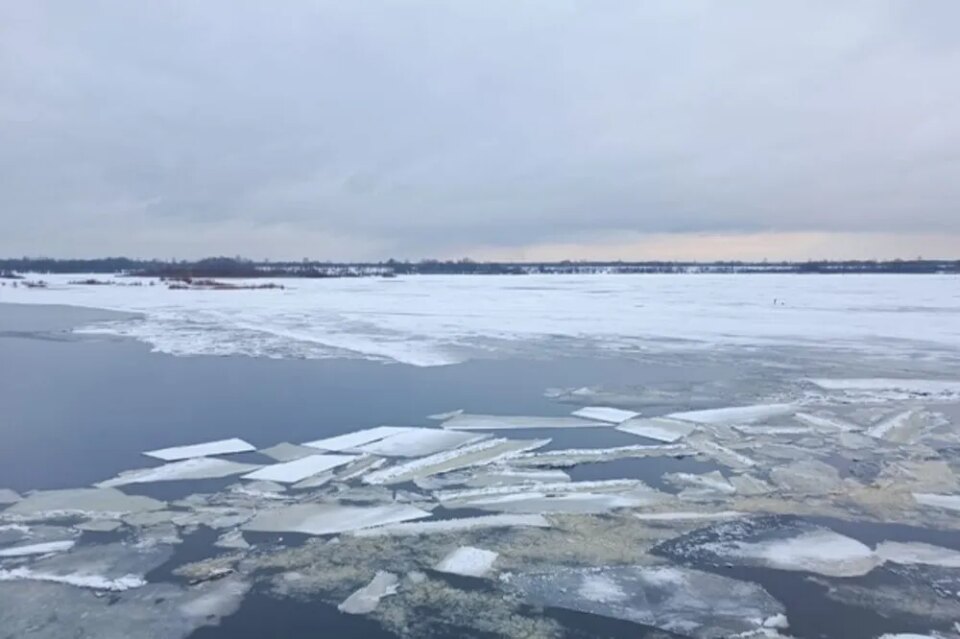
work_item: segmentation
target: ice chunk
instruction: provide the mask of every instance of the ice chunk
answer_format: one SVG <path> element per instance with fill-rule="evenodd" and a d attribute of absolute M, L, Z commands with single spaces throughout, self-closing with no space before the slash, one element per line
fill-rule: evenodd
<path fill-rule="evenodd" d="M 491 515 L 422 522 L 401 523 L 366 529 L 351 533 L 355 536 L 362 537 L 389 536 L 405 536 L 439 534 L 448 534 L 480 529 L 493 528 L 526 527 L 547 528 L 551 526 L 550 522 L 541 515 Z"/>
<path fill-rule="evenodd" d="M 268 481 L 252 481 L 246 484 L 238 484 L 230 487 L 230 491 L 236 494 L 248 496 L 260 499 L 286 499 L 287 495 L 283 494 L 287 487 L 279 483 Z"/>
<path fill-rule="evenodd" d="M 445 451 L 379 470 L 362 477 L 364 482 L 374 484 L 388 484 L 397 483 L 468 467 L 489 464 L 508 459 L 520 453 L 536 449 L 549 443 L 550 439 L 536 440 L 511 440 L 498 438 L 486 440 L 450 451 Z"/>
<path fill-rule="evenodd" d="M 416 486 L 428 490 L 434 490 L 454 486 L 464 486 L 476 488 L 494 486 L 524 484 L 541 482 L 548 483 L 570 482 L 570 476 L 564 471 L 557 469 L 532 469 L 499 467 L 477 472 L 463 471 L 448 473 L 438 477 L 428 477 L 415 480 Z"/>
<path fill-rule="evenodd" d="M 465 413 L 455 416 L 442 424 L 443 428 L 457 430 L 495 430 L 528 429 L 575 428 L 610 427 L 607 423 L 573 417 L 512 416 L 472 414 Z"/>
<path fill-rule="evenodd" d="M 859 430 L 859 426 L 853 423 L 842 419 L 834 415 L 816 414 L 801 412 L 796 412 L 794 417 L 797 421 L 819 429 L 832 430 L 844 432 Z"/>
<path fill-rule="evenodd" d="M 636 435 L 668 443 L 674 442 L 690 434 L 696 427 L 690 423 L 678 420 L 660 417 L 652 418 L 638 418 L 628 420 L 618 425 L 616 429 Z"/>
<path fill-rule="evenodd" d="M 333 455 L 319 454 L 286 462 L 270 465 L 244 475 L 242 479 L 274 481 L 284 483 L 294 483 L 323 472 L 349 463 L 358 457 L 350 455 Z"/>
<path fill-rule="evenodd" d="M 542 606 L 559 607 L 643 624 L 681 635 L 701 639 L 717 639 L 741 635 L 761 628 L 764 620 L 784 613 L 783 607 L 759 585 L 699 571 L 669 566 L 650 567 L 634 566 L 596 568 L 560 568 L 540 573 L 511 575 L 503 579 L 507 588 L 521 593 L 528 602 Z"/>
<path fill-rule="evenodd" d="M 663 479 L 670 484 L 683 488 L 679 496 L 686 499 L 709 499 L 731 495 L 737 492 L 735 488 L 718 470 L 703 474 L 681 473 L 668 473 L 663 475 Z"/>
<path fill-rule="evenodd" d="M 271 447 L 258 450 L 259 453 L 279 462 L 286 462 L 317 454 L 317 449 L 313 447 L 301 446 L 286 442 L 282 442 Z"/>
<path fill-rule="evenodd" d="M 250 545 L 244 538 L 241 530 L 231 530 L 220 536 L 214 543 L 214 545 L 220 548 L 237 549 L 245 549 L 250 547 Z"/>
<path fill-rule="evenodd" d="M 897 391 L 924 396 L 945 394 L 950 395 L 960 393 L 960 381 L 952 381 L 921 379 L 876 378 L 846 379 L 814 378 L 809 381 L 826 390 L 881 391 Z"/>
<path fill-rule="evenodd" d="M 660 503 L 665 499 L 664 494 L 651 490 L 640 490 L 624 493 L 597 493 L 587 492 L 552 494 L 534 491 L 479 498 L 458 502 L 460 507 L 491 511 L 521 513 L 554 513 L 595 514 L 623 508 L 630 508 Z"/>
<path fill-rule="evenodd" d="M 692 451 L 688 446 L 676 444 L 650 446 L 642 445 L 635 445 L 609 448 L 563 449 L 518 455 L 510 460 L 511 465 L 542 467 L 569 467 L 579 464 L 604 461 L 610 461 L 624 458 L 657 457 L 691 455 Z"/>
<path fill-rule="evenodd" d="M 665 522 L 676 521 L 691 521 L 724 519 L 733 519 L 747 516 L 747 513 L 736 511 L 721 511 L 713 512 L 691 511 L 675 511 L 673 512 L 641 513 L 634 513 L 634 517 L 643 521 L 661 521 Z"/>
<path fill-rule="evenodd" d="M 748 423 L 792 413 L 797 407 L 792 404 L 759 404 L 761 405 L 741 406 L 672 413 L 665 417 L 702 424 L 719 424 L 724 425 L 729 424 Z"/>
<path fill-rule="evenodd" d="M 841 490 L 842 484 L 837 468 L 816 460 L 803 460 L 784 465 L 775 466 L 770 472 L 770 479 L 783 490 L 791 493 L 812 494 L 824 494 Z"/>
<path fill-rule="evenodd" d="M 960 568 L 960 551 L 917 542 L 906 543 L 885 541 L 879 544 L 876 549 L 877 555 L 883 560 L 900 564 L 918 564 L 935 565 L 953 568 Z"/>
<path fill-rule="evenodd" d="M 751 496 L 766 494 L 772 491 L 773 487 L 765 481 L 747 473 L 729 476 L 728 480 L 735 488 L 740 495 Z"/>
<path fill-rule="evenodd" d="M 0 569 L 0 581 L 6 581 L 27 580 L 60 583 L 85 588 L 89 588 L 97 590 L 120 591 L 143 586 L 147 583 L 143 578 L 133 575 L 122 576 L 112 579 L 98 575 L 82 574 L 53 574 L 36 571 L 29 568 L 22 567 L 9 570 Z"/>
<path fill-rule="evenodd" d="M 327 471 L 303 480 L 292 485 L 292 489 L 298 490 L 319 487 L 327 484 L 333 480 L 336 476 L 333 471 Z"/>
<path fill-rule="evenodd" d="M 314 535 L 333 534 L 423 518 L 431 516 L 428 511 L 405 504 L 397 504 L 370 506 L 351 506 L 336 504 L 310 503 L 293 505 L 260 512 L 253 519 L 243 526 L 244 531 L 271 532 L 295 532 Z"/>
<path fill-rule="evenodd" d="M 489 435 L 476 435 L 441 429 L 421 428 L 411 428 L 350 450 L 390 457 L 420 457 L 455 448 L 482 440 Z"/>
<path fill-rule="evenodd" d="M 240 463 L 211 457 L 197 457 L 160 465 L 156 467 L 124 471 L 115 477 L 95 484 L 101 488 L 112 488 L 131 484 L 169 481 L 190 480 L 220 478 L 245 473 L 261 467 L 257 465 Z"/>
<path fill-rule="evenodd" d="M 352 594 L 338 606 L 339 611 L 351 614 L 367 614 L 375 610 L 380 601 L 383 597 L 396 594 L 400 579 L 395 574 L 383 571 L 378 571 L 370 583 Z"/>
<path fill-rule="evenodd" d="M 882 562 L 873 550 L 861 542 L 828 529 L 787 518 L 767 517 L 754 520 L 741 520 L 716 524 L 662 544 L 655 549 L 657 553 L 688 561 L 759 566 L 791 571 L 802 571 L 837 577 L 862 576 Z"/>
<path fill-rule="evenodd" d="M 468 546 L 461 546 L 448 554 L 433 567 L 436 571 L 474 577 L 486 577 L 493 569 L 493 565 L 499 554 L 489 550 Z"/>
<path fill-rule="evenodd" d="M 641 414 L 633 411 L 609 407 L 595 406 L 588 406 L 572 412 L 574 416 L 597 421 L 618 424 L 637 417 Z"/>
<path fill-rule="evenodd" d="M 714 459 L 718 462 L 731 468 L 740 469 L 750 468 L 756 465 L 756 461 L 745 455 L 710 440 L 705 437 L 694 436 L 688 438 L 687 442 L 696 450 Z"/>
<path fill-rule="evenodd" d="M 960 511 L 960 495 L 950 495 L 927 493 L 915 493 L 913 495 L 915 501 L 921 505 L 930 506 L 953 511 Z"/>
<path fill-rule="evenodd" d="M 897 443 L 912 443 L 916 441 L 927 432 L 950 422 L 939 414 L 913 409 L 896 413 L 884 419 L 866 431 L 868 436 Z"/>
<path fill-rule="evenodd" d="M 381 426 L 373 428 L 366 429 L 332 437 L 306 442 L 302 445 L 304 446 L 330 451 L 342 451 L 355 448 L 409 430 L 407 427 Z"/>
<path fill-rule="evenodd" d="M 0 505 L 5 505 L 15 503 L 21 499 L 20 495 L 13 490 L 4 488 L 0 488 Z"/>
<path fill-rule="evenodd" d="M 130 496 L 112 488 L 83 488 L 34 492 L 7 509 L 4 514 L 26 519 L 42 519 L 73 515 L 84 515 L 98 518 L 117 517 L 128 513 L 158 510 L 164 508 L 164 502 L 143 496 Z"/>
<path fill-rule="evenodd" d="M 82 531 L 97 532 L 111 532 L 117 530 L 124 524 L 120 521 L 109 519 L 95 519 L 77 524 L 75 528 Z"/>
<path fill-rule="evenodd" d="M 0 557 L 17 557 L 42 554 L 48 554 L 66 551 L 75 545 L 75 540 L 61 540 L 59 541 L 54 541 L 9 547 L 0 548 Z"/>
<path fill-rule="evenodd" d="M 255 451 L 255 447 L 240 438 L 232 438 L 191 445 L 161 449 L 143 452 L 144 455 L 165 461 L 174 461 L 200 457 Z"/>

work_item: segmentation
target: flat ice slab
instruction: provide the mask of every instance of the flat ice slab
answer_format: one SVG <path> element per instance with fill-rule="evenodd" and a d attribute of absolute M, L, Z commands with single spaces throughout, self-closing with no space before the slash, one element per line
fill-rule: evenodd
<path fill-rule="evenodd" d="M 289 506 L 260 512 L 249 522 L 243 526 L 243 530 L 259 532 L 293 532 L 316 535 L 333 534 L 429 517 L 429 512 L 410 505 L 400 504 L 369 506 L 350 506 L 338 504 L 310 503 Z"/>
<path fill-rule="evenodd" d="M 60 541 L 54 541 L 10 547 L 0 548 L 0 557 L 18 557 L 43 554 L 47 554 L 66 551 L 75 545 L 75 540 L 62 540 Z"/>
<path fill-rule="evenodd" d="M 868 378 L 837 379 L 833 378 L 815 378 L 808 380 L 823 389 L 830 390 L 879 391 L 899 391 L 916 394 L 931 395 L 960 393 L 960 381 L 952 381 L 921 379 Z"/>
<path fill-rule="evenodd" d="M 897 542 L 885 541 L 877 545 L 876 553 L 882 560 L 905 565 L 917 564 L 942 566 L 952 568 L 960 568 L 960 551 L 918 542 Z"/>
<path fill-rule="evenodd" d="M 619 424 L 628 420 L 638 417 L 640 413 L 633 411 L 610 407 L 594 406 L 588 406 L 572 412 L 574 416 L 612 424 Z"/>
<path fill-rule="evenodd" d="M 679 420 L 660 417 L 640 418 L 631 419 L 619 424 L 616 428 L 621 431 L 667 443 L 672 443 L 690 434 L 696 428 L 693 424 Z"/>
<path fill-rule="evenodd" d="M 690 411 L 672 413 L 666 416 L 668 418 L 710 425 L 726 424 L 749 423 L 782 415 L 790 414 L 796 410 L 796 406 L 792 404 L 759 404 L 761 405 L 739 406 L 704 410 Z"/>
<path fill-rule="evenodd" d="M 357 531 L 352 535 L 360 537 L 389 536 L 408 536 L 455 533 L 479 529 L 496 528 L 523 527 L 549 528 L 552 524 L 540 514 L 529 515 L 503 514 L 505 515 L 491 515 L 424 522 L 415 522 L 391 524 L 375 528 L 371 528 Z"/>
<path fill-rule="evenodd" d="M 258 465 L 240 463 L 222 459 L 203 457 L 197 457 L 174 462 L 151 468 L 124 471 L 114 478 L 97 483 L 96 486 L 103 488 L 110 488 L 132 484 L 168 481 L 208 479 L 226 477 L 248 472 L 259 467 Z"/>
<path fill-rule="evenodd" d="M 376 441 L 351 449 L 360 452 L 390 457 L 420 457 L 455 448 L 484 439 L 487 435 L 478 435 L 435 428 L 411 428 Z"/>
<path fill-rule="evenodd" d="M 269 465 L 244 475 L 242 479 L 271 481 L 283 483 L 295 483 L 336 467 L 343 466 L 353 461 L 358 457 L 351 455 L 325 455 L 320 454 L 298 459 L 292 461 Z"/>
<path fill-rule="evenodd" d="M 240 438 L 232 438 L 191 445 L 167 448 L 143 452 L 144 455 L 166 461 L 174 461 L 192 458 L 255 451 L 255 447 Z"/>
<path fill-rule="evenodd" d="M 302 446 L 286 442 L 282 442 L 273 446 L 258 450 L 259 453 L 279 462 L 286 462 L 317 454 L 317 448 Z"/>
<path fill-rule="evenodd" d="M 712 512 L 690 511 L 672 511 L 668 512 L 634 513 L 634 517 L 643 521 L 663 522 L 682 521 L 693 521 L 723 519 L 733 519 L 747 516 L 747 513 L 736 511 L 722 511 Z"/>
<path fill-rule="evenodd" d="M 506 575 L 501 578 L 507 588 L 519 592 L 528 602 L 545 607 L 559 607 L 651 626 L 687 637 L 702 639 L 717 639 L 738 636 L 761 630 L 765 622 L 783 614 L 784 607 L 759 585 L 695 570 L 670 566 L 644 567 L 640 565 L 592 568 L 559 568 L 539 573 Z"/>
<path fill-rule="evenodd" d="M 494 563 L 499 555 L 497 552 L 469 546 L 461 546 L 450 553 L 433 567 L 436 571 L 473 577 L 485 577 L 492 572 Z"/>
<path fill-rule="evenodd" d="M 960 495 L 935 494 L 931 493 L 913 493 L 914 500 L 919 504 L 953 511 L 960 511 Z"/>
<path fill-rule="evenodd" d="M 399 582 L 398 577 L 392 573 L 379 570 L 369 584 L 351 594 L 348 598 L 338 605 L 338 610 L 350 614 L 367 614 L 374 611 L 382 598 L 396 593 Z"/>
<path fill-rule="evenodd" d="M 332 437 L 305 442 L 303 446 L 330 451 L 343 451 L 377 441 L 386 437 L 404 432 L 411 429 L 406 427 L 381 426 L 373 428 L 366 429 Z"/>
<path fill-rule="evenodd" d="M 34 492 L 7 509 L 3 514 L 26 519 L 47 518 L 68 515 L 85 515 L 102 518 L 115 517 L 129 513 L 159 510 L 165 507 L 164 502 L 147 497 L 127 495 L 113 488 L 82 488 Z"/>
<path fill-rule="evenodd" d="M 463 413 L 453 417 L 442 424 L 443 428 L 455 430 L 497 430 L 530 429 L 577 428 L 608 427 L 607 423 L 573 417 L 512 416 L 473 414 Z"/>
<path fill-rule="evenodd" d="M 21 498 L 19 494 L 12 490 L 4 488 L 0 488 L 0 505 L 12 504 L 20 500 Z"/>

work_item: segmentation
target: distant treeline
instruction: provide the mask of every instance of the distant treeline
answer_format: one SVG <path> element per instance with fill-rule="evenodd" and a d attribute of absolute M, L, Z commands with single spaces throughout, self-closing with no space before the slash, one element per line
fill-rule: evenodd
<path fill-rule="evenodd" d="M 381 276 L 429 274 L 453 274 L 476 275 L 505 274 L 653 273 L 960 273 L 960 261 L 928 260 L 769 262 L 677 262 L 571 261 L 532 263 L 480 262 L 465 259 L 453 261 L 425 260 L 416 262 L 392 260 L 381 262 L 336 263 L 305 260 L 298 262 L 254 261 L 242 258 L 216 257 L 193 261 L 139 260 L 121 257 L 89 259 L 24 258 L 0 260 L 0 276 L 10 276 L 19 272 L 75 274 L 80 273 L 122 274 L 170 278 L 200 277 L 209 278 L 303 277 L 308 278 Z"/>

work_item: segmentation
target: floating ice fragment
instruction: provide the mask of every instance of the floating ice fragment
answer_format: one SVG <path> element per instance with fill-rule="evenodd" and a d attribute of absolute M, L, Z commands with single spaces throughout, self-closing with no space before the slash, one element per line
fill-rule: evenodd
<path fill-rule="evenodd" d="M 866 431 L 868 436 L 897 443 L 913 443 L 930 430 L 949 423 L 941 414 L 912 409 L 896 413 L 884 419 Z"/>
<path fill-rule="evenodd" d="M 373 472 L 363 477 L 364 482 L 372 484 L 388 484 L 397 483 L 468 467 L 489 464 L 508 459 L 523 452 L 533 450 L 549 443 L 550 439 L 534 440 L 511 440 L 498 438 L 485 440 L 450 451 L 445 451 L 426 457 L 413 460 Z"/>
<path fill-rule="evenodd" d="M 286 442 L 282 442 L 271 447 L 258 450 L 259 453 L 279 462 L 286 462 L 290 461 L 317 454 L 317 449 L 313 447 L 302 446 Z"/>
<path fill-rule="evenodd" d="M 250 545 L 244 538 L 240 529 L 229 531 L 220 536 L 214 543 L 214 546 L 222 548 L 235 549 L 245 549 L 250 547 Z"/>
<path fill-rule="evenodd" d="M 525 513 L 543 513 L 598 514 L 622 508 L 630 508 L 661 503 L 665 497 L 662 493 L 649 489 L 620 493 L 603 493 L 581 492 L 554 494 L 533 491 L 466 500 L 457 504 L 459 507 L 502 512 Z"/>
<path fill-rule="evenodd" d="M 243 440 L 238 438 L 226 439 L 191 445 L 167 448 L 143 452 L 144 455 L 166 461 L 174 461 L 192 458 L 255 451 L 255 447 Z"/>
<path fill-rule="evenodd" d="M 352 506 L 336 504 L 311 503 L 293 505 L 260 512 L 253 519 L 243 526 L 244 531 L 271 532 L 295 532 L 314 535 L 333 534 L 428 517 L 430 512 L 405 504 L 397 504 L 370 506 Z"/>
<path fill-rule="evenodd" d="M 739 494 L 746 496 L 753 496 L 766 494 L 772 491 L 773 487 L 765 481 L 747 473 L 743 473 L 730 476 L 728 480 L 736 489 Z"/>
<path fill-rule="evenodd" d="M 570 476 L 564 471 L 558 469 L 514 468 L 502 467 L 476 472 L 462 471 L 450 473 L 437 477 L 422 478 L 415 480 L 417 486 L 426 490 L 433 490 L 445 488 L 449 486 L 465 486 L 474 488 L 534 483 L 542 482 L 547 483 L 570 482 Z"/>
<path fill-rule="evenodd" d="M 383 597 L 396 594 L 400 579 L 395 574 L 383 571 L 378 571 L 370 583 L 352 594 L 338 606 L 339 611 L 351 614 L 367 614 L 375 610 L 380 601 Z"/>
<path fill-rule="evenodd" d="M 165 464 L 156 467 L 124 471 L 113 478 L 94 484 L 101 488 L 113 488 L 126 485 L 141 483 L 219 478 L 245 473 L 261 466 L 241 463 L 216 458 L 204 457 L 197 457 Z"/>
<path fill-rule="evenodd" d="M 55 574 L 36 571 L 24 567 L 10 570 L 0 570 L 0 581 L 6 581 L 27 580 L 60 583 L 85 588 L 98 590 L 121 591 L 141 587 L 147 583 L 144 579 L 135 575 L 127 575 L 111 579 L 100 575 L 82 574 Z"/>
<path fill-rule="evenodd" d="M 445 421 L 450 419 L 463 413 L 463 409 L 456 409 L 456 410 L 428 415 L 427 418 L 435 421 Z"/>
<path fill-rule="evenodd" d="M 497 552 L 469 546 L 461 546 L 448 554 L 433 567 L 436 571 L 473 577 L 486 577 L 493 569 L 493 564 L 499 555 Z"/>
<path fill-rule="evenodd" d="M 457 430 L 496 430 L 529 429 L 576 428 L 609 427 L 607 423 L 573 417 L 512 416 L 488 415 L 463 413 L 455 416 L 442 424 L 443 428 Z"/>
<path fill-rule="evenodd" d="M 334 479 L 336 476 L 333 471 L 326 471 L 298 482 L 292 485 L 291 488 L 297 490 L 319 487 L 325 485 Z"/>
<path fill-rule="evenodd" d="M 503 580 L 506 587 L 522 594 L 528 602 L 538 605 L 564 608 L 639 623 L 697 639 L 717 639 L 730 637 L 760 629 L 764 620 L 783 613 L 783 607 L 759 585 L 698 571 L 675 567 L 618 566 L 598 568 L 559 568 L 542 573 L 510 575 Z"/>
<path fill-rule="evenodd" d="M 960 511 L 960 495 L 950 495 L 926 493 L 915 493 L 913 495 L 915 501 L 922 505 L 930 506 L 953 511 Z"/>
<path fill-rule="evenodd" d="M 489 435 L 475 435 L 442 429 L 422 428 L 411 428 L 350 450 L 391 457 L 419 457 L 477 442 Z"/>
<path fill-rule="evenodd" d="M 16 492 L 10 489 L 0 488 L 0 505 L 5 505 L 15 503 L 21 499 L 20 495 Z"/>
<path fill-rule="evenodd" d="M 43 554 L 49 554 L 68 550 L 75 545 L 75 540 L 60 540 L 12 547 L 0 548 L 0 557 L 16 557 Z"/>
<path fill-rule="evenodd" d="M 490 515 L 423 522 L 399 523 L 361 530 L 351 534 L 358 537 L 393 536 L 404 536 L 454 533 L 478 529 L 492 528 L 525 527 L 547 528 L 551 526 L 550 522 L 541 515 Z"/>
<path fill-rule="evenodd" d="M 688 422 L 661 417 L 639 418 L 628 420 L 618 425 L 616 429 L 636 435 L 668 443 L 674 442 L 690 434 L 696 427 Z"/>
<path fill-rule="evenodd" d="M 286 499 L 287 497 L 284 493 L 286 490 L 286 486 L 272 481 L 253 481 L 246 484 L 238 484 L 230 487 L 230 491 L 235 494 L 244 495 L 260 499 Z"/>
<path fill-rule="evenodd" d="M 960 551 L 917 542 L 906 543 L 885 541 L 877 545 L 876 553 L 882 560 L 900 564 L 916 564 L 935 565 L 953 568 L 960 568 Z"/>
<path fill-rule="evenodd" d="M 164 502 L 141 496 L 130 496 L 112 488 L 83 488 L 34 492 L 6 510 L 3 514 L 26 519 L 42 519 L 73 515 L 84 515 L 94 518 L 117 517 L 128 513 L 158 510 L 164 508 Z"/>
<path fill-rule="evenodd" d="M 635 445 L 611 448 L 579 449 L 563 449 L 532 453 L 520 454 L 510 460 L 511 465 L 542 467 L 569 467 L 579 464 L 628 458 L 651 457 L 661 457 L 685 455 L 692 455 L 690 447 L 678 444 L 649 446 L 643 445 Z"/>
<path fill-rule="evenodd" d="M 597 421 L 615 424 L 619 424 L 628 420 L 638 417 L 640 413 L 633 411 L 609 407 L 595 406 L 588 406 L 572 412 L 574 416 Z"/>
<path fill-rule="evenodd" d="M 861 429 L 858 425 L 840 418 L 834 415 L 814 414 L 802 412 L 798 412 L 794 414 L 794 419 L 815 428 L 848 432 Z"/>
<path fill-rule="evenodd" d="M 770 470 L 770 479 L 783 490 L 791 493 L 812 494 L 824 494 L 838 491 L 843 486 L 837 469 L 823 462 L 816 460 L 803 460 L 784 465 L 779 465 Z"/>
<path fill-rule="evenodd" d="M 294 483 L 323 472 L 349 463 L 358 457 L 350 455 L 334 455 L 318 454 L 288 462 L 284 462 L 263 467 L 247 474 L 243 475 L 243 479 L 274 481 L 284 483 Z"/>
<path fill-rule="evenodd" d="M 808 380 L 823 389 L 830 390 L 879 391 L 883 390 L 904 392 L 921 395 L 953 394 L 960 393 L 960 381 L 952 381 L 920 379 L 873 378 L 848 379 L 813 378 Z"/>
<path fill-rule="evenodd" d="M 756 466 L 757 462 L 749 457 L 701 436 L 693 436 L 686 439 L 690 446 L 699 452 L 712 458 L 718 462 L 731 468 L 740 469 L 750 468 Z"/>
<path fill-rule="evenodd" d="M 111 519 L 94 519 L 77 524 L 75 528 L 82 531 L 95 532 L 111 532 L 120 528 L 124 524 L 120 521 Z"/>
<path fill-rule="evenodd" d="M 735 488 L 718 470 L 703 474 L 683 473 L 668 473 L 663 475 L 663 479 L 673 485 L 683 488 L 679 496 L 685 499 L 709 499 L 731 495 L 737 492 Z"/>
<path fill-rule="evenodd" d="M 742 406 L 672 413 L 665 417 L 702 424 L 727 424 L 748 423 L 760 420 L 792 413 L 797 407 L 792 404 L 759 404 L 761 405 Z"/>
<path fill-rule="evenodd" d="M 332 437 L 306 442 L 302 445 L 305 446 L 330 451 L 343 451 L 377 441 L 386 437 L 404 432 L 410 429 L 405 427 L 380 426 L 374 428 L 366 429 Z"/>

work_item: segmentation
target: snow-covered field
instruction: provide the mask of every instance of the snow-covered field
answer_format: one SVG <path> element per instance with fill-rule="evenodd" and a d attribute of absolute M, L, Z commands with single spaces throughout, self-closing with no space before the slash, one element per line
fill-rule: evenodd
<path fill-rule="evenodd" d="M 390 279 L 272 280 L 284 290 L 173 290 L 145 279 L 96 277 L 127 285 L 70 285 L 86 276 L 42 276 L 49 288 L 0 287 L 0 302 L 73 305 L 142 313 L 145 318 L 100 325 L 93 330 L 135 337 L 171 354 L 237 354 L 272 357 L 360 357 L 425 366 L 451 364 L 478 356 L 495 356 L 534 347 L 541 349 L 595 348 L 607 351 L 728 345 L 780 344 L 837 348 L 887 353 L 922 351 L 929 354 L 960 351 L 960 278 L 949 275 L 703 275 L 583 276 L 424 276 Z"/>

